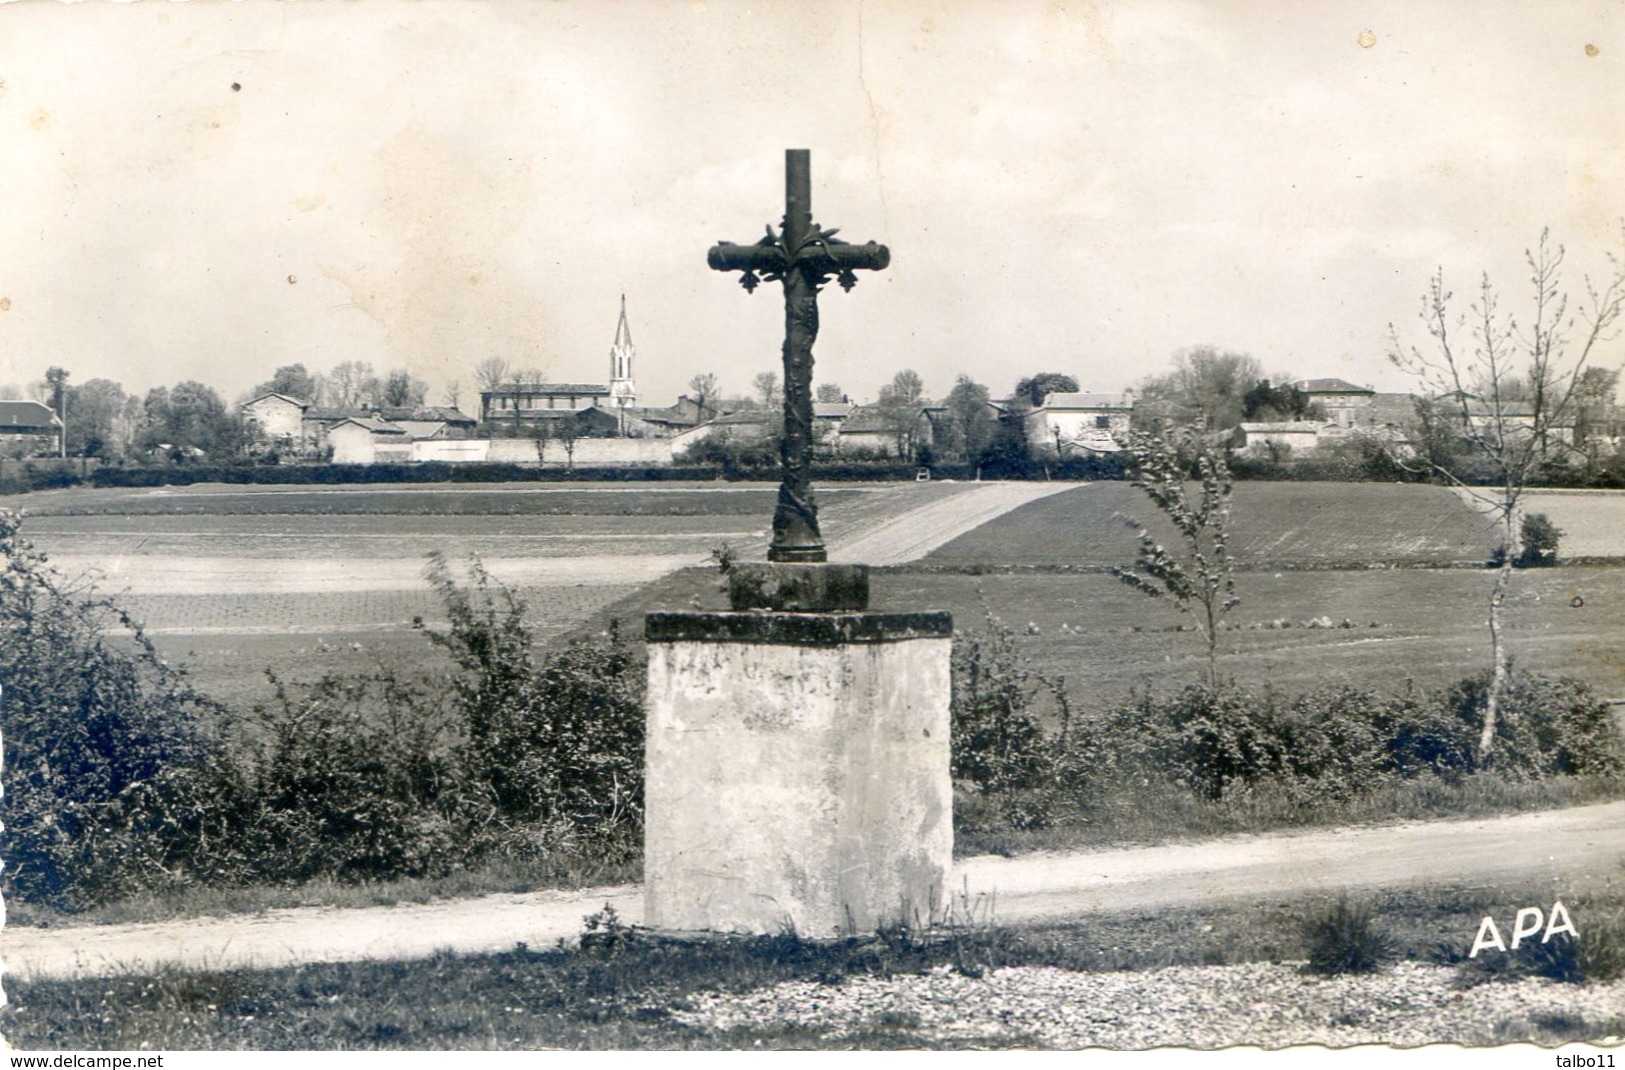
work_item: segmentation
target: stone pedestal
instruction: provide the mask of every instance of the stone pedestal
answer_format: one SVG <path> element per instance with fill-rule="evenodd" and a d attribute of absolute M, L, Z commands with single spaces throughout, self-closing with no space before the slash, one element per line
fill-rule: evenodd
<path fill-rule="evenodd" d="M 805 936 L 830 937 L 899 923 L 924 923 L 945 906 L 952 845 L 949 729 L 951 618 L 947 613 L 788 612 L 764 611 L 650 613 L 646 625 L 649 659 L 645 856 L 646 924 L 655 929 L 773 933 L 791 928 Z M 848 591 L 850 577 L 793 577 L 781 585 L 751 573 L 743 583 L 756 602 L 765 588 L 788 591 L 793 602 L 819 587 Z"/>

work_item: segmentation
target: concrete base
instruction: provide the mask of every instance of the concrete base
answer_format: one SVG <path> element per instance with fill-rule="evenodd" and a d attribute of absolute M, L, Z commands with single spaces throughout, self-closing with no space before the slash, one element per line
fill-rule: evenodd
<path fill-rule="evenodd" d="M 645 855 L 646 924 L 654 929 L 771 933 L 790 929 L 813 938 L 871 931 L 889 924 L 926 922 L 946 905 L 952 841 L 949 723 L 951 619 L 947 614 L 791 613 L 650 613 Z"/>

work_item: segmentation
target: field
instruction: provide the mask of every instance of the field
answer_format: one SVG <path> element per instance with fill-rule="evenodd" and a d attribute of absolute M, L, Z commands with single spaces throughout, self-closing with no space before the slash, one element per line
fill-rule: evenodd
<path fill-rule="evenodd" d="M 776 488 L 761 484 L 673 484 L 590 486 L 539 484 L 496 487 L 185 488 L 51 491 L 6 503 L 28 507 L 24 530 L 67 574 L 92 576 L 142 619 L 166 655 L 189 665 L 200 686 L 237 705 L 270 695 L 263 669 L 297 680 L 389 662 L 431 671 L 446 665 L 409 622 L 442 614 L 420 575 L 426 553 L 477 554 L 526 601 L 531 626 L 544 641 L 602 629 L 614 618 L 635 635 L 648 608 L 725 607 L 715 570 L 700 567 L 720 543 L 759 556 L 765 544 Z M 1236 486 L 1233 526 L 1241 605 L 1230 615 L 1221 670 L 1244 685 L 1292 690 L 1343 680 L 1390 688 L 1446 685 L 1487 666 L 1486 602 L 1492 577 L 1480 567 L 1492 542 L 1486 522 L 1447 489 L 1412 485 L 1245 483 Z M 1157 519 L 1142 494 L 1126 484 L 1097 482 L 1030 503 L 957 538 L 916 563 L 877 571 L 872 582 L 875 609 L 949 609 L 961 629 L 983 629 L 990 615 L 1014 630 L 1017 649 L 1042 673 L 1063 678 L 1075 703 L 1088 707 L 1116 703 L 1135 689 L 1176 687 L 1200 675 L 1200 641 L 1168 601 L 1146 599 L 1104 572 L 1131 559 L 1135 541 L 1123 518 Z M 1508 604 L 1509 644 L 1520 666 L 1584 678 L 1607 697 L 1625 698 L 1625 568 L 1587 566 L 1518 573 Z M 835 541 L 969 488 L 965 484 L 843 485 L 819 492 L 826 532 Z M 1624 554 L 1625 494 L 1542 492 L 1530 500 L 1569 531 L 1563 551 L 1592 558 Z"/>
<path fill-rule="evenodd" d="M 0 506 L 26 510 L 23 531 L 68 578 L 93 584 L 129 610 L 170 660 L 185 664 L 202 690 L 240 707 L 271 697 L 266 668 L 291 681 L 374 667 L 380 660 L 432 672 L 449 664 L 410 626 L 414 617 L 443 621 L 442 608 L 421 578 L 426 555 L 437 550 L 457 562 L 473 554 L 526 602 L 528 624 L 543 641 L 565 634 L 599 611 L 677 569 L 700 564 L 721 544 L 760 555 L 768 536 L 777 485 L 740 483 L 572 485 L 542 484 L 245 488 L 220 486 L 114 490 L 79 488 L 3 500 Z M 964 490 L 952 484 L 853 484 L 820 491 L 826 534 L 865 530 L 899 514 Z"/>
<path fill-rule="evenodd" d="M 1446 488 L 1412 485 L 1252 482 L 1236 484 L 1232 506 L 1231 550 L 1242 567 L 1366 567 L 1377 564 L 1438 565 L 1484 562 L 1492 544 L 1489 525 Z M 1165 542 L 1175 534 L 1142 493 L 1127 483 L 1101 482 L 1022 507 L 958 539 L 925 558 L 928 564 L 969 567 L 986 565 L 1101 567 L 1131 563 L 1137 542 L 1128 518 L 1137 518 Z"/>
<path fill-rule="evenodd" d="M 1482 566 L 1489 544 L 1484 522 L 1447 489 L 1408 485 L 1246 483 L 1236 486 L 1234 522 L 1240 604 L 1229 616 L 1221 647 L 1221 674 L 1247 687 L 1292 692 L 1327 684 L 1353 683 L 1382 690 L 1447 686 L 1489 666 L 1487 603 L 1494 575 Z M 1170 601 L 1141 596 L 1104 570 L 1131 561 L 1135 543 L 1118 514 L 1152 515 L 1143 496 L 1129 485 L 1098 482 L 1023 506 L 951 542 L 917 563 L 878 571 L 871 580 L 872 607 L 887 610 L 950 610 L 960 631 L 985 630 L 991 617 L 1013 631 L 1016 648 L 1035 670 L 1063 680 L 1075 705 L 1093 709 L 1119 702 L 1136 690 L 1176 688 L 1200 678 L 1205 654 L 1199 637 Z M 1599 565 L 1518 572 L 1506 603 L 1507 639 L 1517 667 L 1585 679 L 1604 697 L 1625 700 L 1625 568 Z M 591 619 L 599 629 L 610 619 L 637 620 L 647 608 L 725 607 L 713 575 L 680 573 L 607 606 Z M 1625 494 L 1605 499 L 1625 533 Z M 1625 538 L 1617 538 L 1613 555 L 1625 554 Z"/>

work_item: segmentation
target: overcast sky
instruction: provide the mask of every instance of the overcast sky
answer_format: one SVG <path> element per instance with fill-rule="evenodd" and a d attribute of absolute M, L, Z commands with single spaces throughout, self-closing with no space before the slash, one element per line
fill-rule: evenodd
<path fill-rule="evenodd" d="M 1625 8 L 1618 2 L 1555 3 L 1037 2 L 751 4 L 727 2 L 298 2 L 75 4 L 25 0 L 0 9 L 0 383 L 27 383 L 58 363 L 78 380 L 110 376 L 134 391 L 195 377 L 234 397 L 288 362 L 321 371 L 346 358 L 412 370 L 441 388 L 460 375 L 469 406 L 473 364 L 493 353 L 562 381 L 605 381 L 621 293 L 626 293 L 644 404 L 669 404 L 696 372 L 714 371 L 732 393 L 777 364 L 783 309 L 776 285 L 750 295 L 704 261 L 715 240 L 752 241 L 783 214 L 783 149 L 811 149 L 814 218 L 851 240 L 889 244 L 892 267 L 824 295 L 816 374 L 862 398 L 908 366 L 939 396 L 962 371 L 1005 393 L 1020 375 L 1062 370 L 1091 390 L 1119 390 L 1166 366 L 1176 349 L 1204 342 L 1253 354 L 1269 369 L 1404 389 L 1384 358 L 1387 323 L 1410 329 L 1430 273 L 1441 265 L 1463 295 L 1484 268 L 1515 290 L 1525 279 L 1520 253 L 1546 225 L 1568 247 L 1573 287 L 1617 248 L 1625 201 Z"/>

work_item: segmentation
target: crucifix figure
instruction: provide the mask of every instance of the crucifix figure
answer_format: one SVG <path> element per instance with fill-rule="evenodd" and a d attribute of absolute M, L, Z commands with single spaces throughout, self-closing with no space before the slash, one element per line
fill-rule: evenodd
<path fill-rule="evenodd" d="M 784 382 L 784 427 L 780 445 L 782 475 L 768 560 L 778 562 L 823 562 L 827 557 L 818 526 L 810 479 L 813 412 L 811 386 L 813 361 L 812 348 L 818 329 L 817 294 L 832 274 L 846 291 L 856 284 L 856 269 L 881 270 L 889 265 L 889 249 L 872 241 L 859 247 L 835 238 L 836 228 L 820 229 L 811 218 L 809 150 L 786 149 L 786 209 L 779 235 L 768 225 L 765 237 L 746 247 L 722 241 L 709 250 L 708 266 L 719 271 L 743 271 L 741 283 L 749 293 L 762 281 L 782 281 L 785 301 Z"/>

